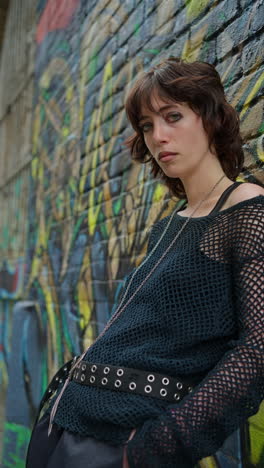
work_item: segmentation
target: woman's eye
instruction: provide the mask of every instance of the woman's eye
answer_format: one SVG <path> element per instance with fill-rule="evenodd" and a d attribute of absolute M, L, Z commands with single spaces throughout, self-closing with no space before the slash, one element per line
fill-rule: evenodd
<path fill-rule="evenodd" d="M 140 126 L 141 131 L 143 132 L 147 132 L 152 126 L 153 125 L 149 122 L 145 122 L 147 123 L 142 123 Z"/>
<path fill-rule="evenodd" d="M 172 113 L 168 113 L 170 114 L 166 115 L 166 120 L 169 122 L 175 122 L 181 119 L 182 115 L 180 113 L 176 112 Z"/>

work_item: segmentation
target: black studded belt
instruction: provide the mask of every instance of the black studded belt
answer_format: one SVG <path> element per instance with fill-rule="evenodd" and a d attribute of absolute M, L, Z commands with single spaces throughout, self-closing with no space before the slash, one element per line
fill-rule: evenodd
<path fill-rule="evenodd" d="M 154 372 L 149 372 L 131 368 L 92 363 L 85 361 L 81 361 L 76 368 L 72 376 L 72 380 L 80 384 L 129 393 L 132 394 L 139 394 L 145 396 L 157 398 L 173 402 L 178 402 L 182 400 L 184 396 L 192 391 L 192 383 L 184 380 Z"/>

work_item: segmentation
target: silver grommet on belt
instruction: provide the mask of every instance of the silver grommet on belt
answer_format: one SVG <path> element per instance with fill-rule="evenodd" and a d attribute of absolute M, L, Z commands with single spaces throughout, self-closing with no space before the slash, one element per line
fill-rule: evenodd
<path fill-rule="evenodd" d="M 177 384 L 176 385 L 179 390 L 180 390 L 184 387 L 183 386 L 181 382 L 177 382 Z"/>
<path fill-rule="evenodd" d="M 174 398 L 177 402 L 180 398 L 180 395 L 176 393 L 174 394 Z"/>
<path fill-rule="evenodd" d="M 130 390 L 135 390 L 136 386 L 136 383 L 134 382 L 130 382 L 129 387 Z"/>
<path fill-rule="evenodd" d="M 109 367 L 105 367 L 103 371 L 105 373 L 103 374 L 108 374 L 110 372 L 110 368 Z"/>
<path fill-rule="evenodd" d="M 90 378 L 90 383 L 94 383 L 95 382 L 95 378 L 96 377 L 92 376 Z"/>
<path fill-rule="evenodd" d="M 108 381 L 109 380 L 105 377 L 104 377 L 101 382 L 103 385 L 106 385 Z"/>
<path fill-rule="evenodd" d="M 117 370 L 117 374 L 120 378 L 124 373 L 124 370 L 120 368 L 120 369 Z"/>
<path fill-rule="evenodd" d="M 61 384 L 62 383 L 62 379 L 59 379 L 59 383 Z"/>
<path fill-rule="evenodd" d="M 56 376 L 55 381 L 58 381 L 59 379 L 59 377 L 57 377 Z"/>
<path fill-rule="evenodd" d="M 63 370 L 65 373 L 67 371 L 67 367 L 64 367 Z"/>
<path fill-rule="evenodd" d="M 115 386 L 115 387 L 119 388 L 121 385 L 121 381 L 120 380 L 116 380 L 114 384 Z"/>
<path fill-rule="evenodd" d="M 167 377 L 164 377 L 162 380 L 163 385 L 168 385 L 170 381 L 169 380 Z"/>
<path fill-rule="evenodd" d="M 85 379 L 85 374 L 82 374 L 81 377 L 81 378 L 82 383 Z"/>
<path fill-rule="evenodd" d="M 144 389 L 144 390 L 146 393 L 150 393 L 152 391 L 152 387 L 150 385 L 146 385 Z"/>
<path fill-rule="evenodd" d="M 86 364 L 82 364 L 81 369 L 82 371 L 86 370 Z"/>
<path fill-rule="evenodd" d="M 153 381 L 154 383 L 155 378 L 156 377 L 152 374 L 150 374 L 147 376 L 147 380 L 152 383 Z"/>
<path fill-rule="evenodd" d="M 163 398 L 164 397 L 167 395 L 167 390 L 163 388 L 160 390 L 160 394 Z"/>
<path fill-rule="evenodd" d="M 92 365 L 91 370 L 91 372 L 95 372 L 97 370 L 97 366 L 96 365 Z"/>
<path fill-rule="evenodd" d="M 190 393 L 194 390 L 193 389 L 190 385 L 188 388 L 188 392 Z"/>

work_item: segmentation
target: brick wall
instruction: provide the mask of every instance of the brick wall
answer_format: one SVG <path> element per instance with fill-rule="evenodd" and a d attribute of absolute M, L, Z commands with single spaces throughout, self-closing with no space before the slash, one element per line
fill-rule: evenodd
<path fill-rule="evenodd" d="M 241 179 L 263 182 L 263 103 L 261 99 L 261 86 L 263 79 L 263 26 L 264 4 L 262 0 L 177 1 L 169 0 L 122 1 L 40 0 L 37 6 L 35 73 L 32 126 L 32 146 L 31 181 L 29 194 L 28 237 L 26 244 L 24 298 L 38 303 L 38 321 L 32 325 L 45 330 L 46 341 L 38 351 L 42 365 L 29 372 L 29 356 L 35 352 L 35 341 L 27 339 L 33 318 L 31 310 L 23 309 L 29 325 L 23 336 L 13 334 L 11 360 L 19 359 L 23 367 L 22 380 L 30 378 L 27 387 L 21 381 L 25 394 L 25 431 L 28 426 L 27 419 L 35 410 L 29 389 L 38 388 L 39 395 L 47 381 L 62 362 L 88 345 L 102 328 L 116 305 L 125 275 L 142 260 L 146 249 L 149 228 L 156 220 L 170 212 L 176 201 L 171 199 L 163 185 L 151 179 L 148 167 L 132 165 L 123 141 L 130 132 L 125 116 L 123 106 L 127 91 L 140 71 L 170 55 L 181 56 L 189 60 L 204 60 L 215 64 L 223 80 L 229 100 L 240 112 L 242 133 L 245 139 L 246 164 Z M 7 466 L 17 449 L 16 427 L 23 427 L 23 421 L 16 421 L 16 408 L 7 405 L 8 424 L 3 466 Z M 253 450 L 254 462 L 264 455 L 264 443 Z M 24 349 L 25 361 L 15 352 L 17 348 Z M 11 370 L 9 376 L 10 387 L 14 377 Z M 254 430 L 259 431 L 259 426 L 255 419 Z"/>

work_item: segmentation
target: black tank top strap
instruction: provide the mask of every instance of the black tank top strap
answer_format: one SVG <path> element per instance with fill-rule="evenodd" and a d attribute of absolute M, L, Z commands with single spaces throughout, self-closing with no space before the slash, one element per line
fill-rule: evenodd
<path fill-rule="evenodd" d="M 227 188 L 222 194 L 214 207 L 210 213 L 211 214 L 220 211 L 220 210 L 228 198 L 229 196 L 237 186 L 241 185 L 244 182 L 236 182 L 234 183 L 228 187 Z"/>

